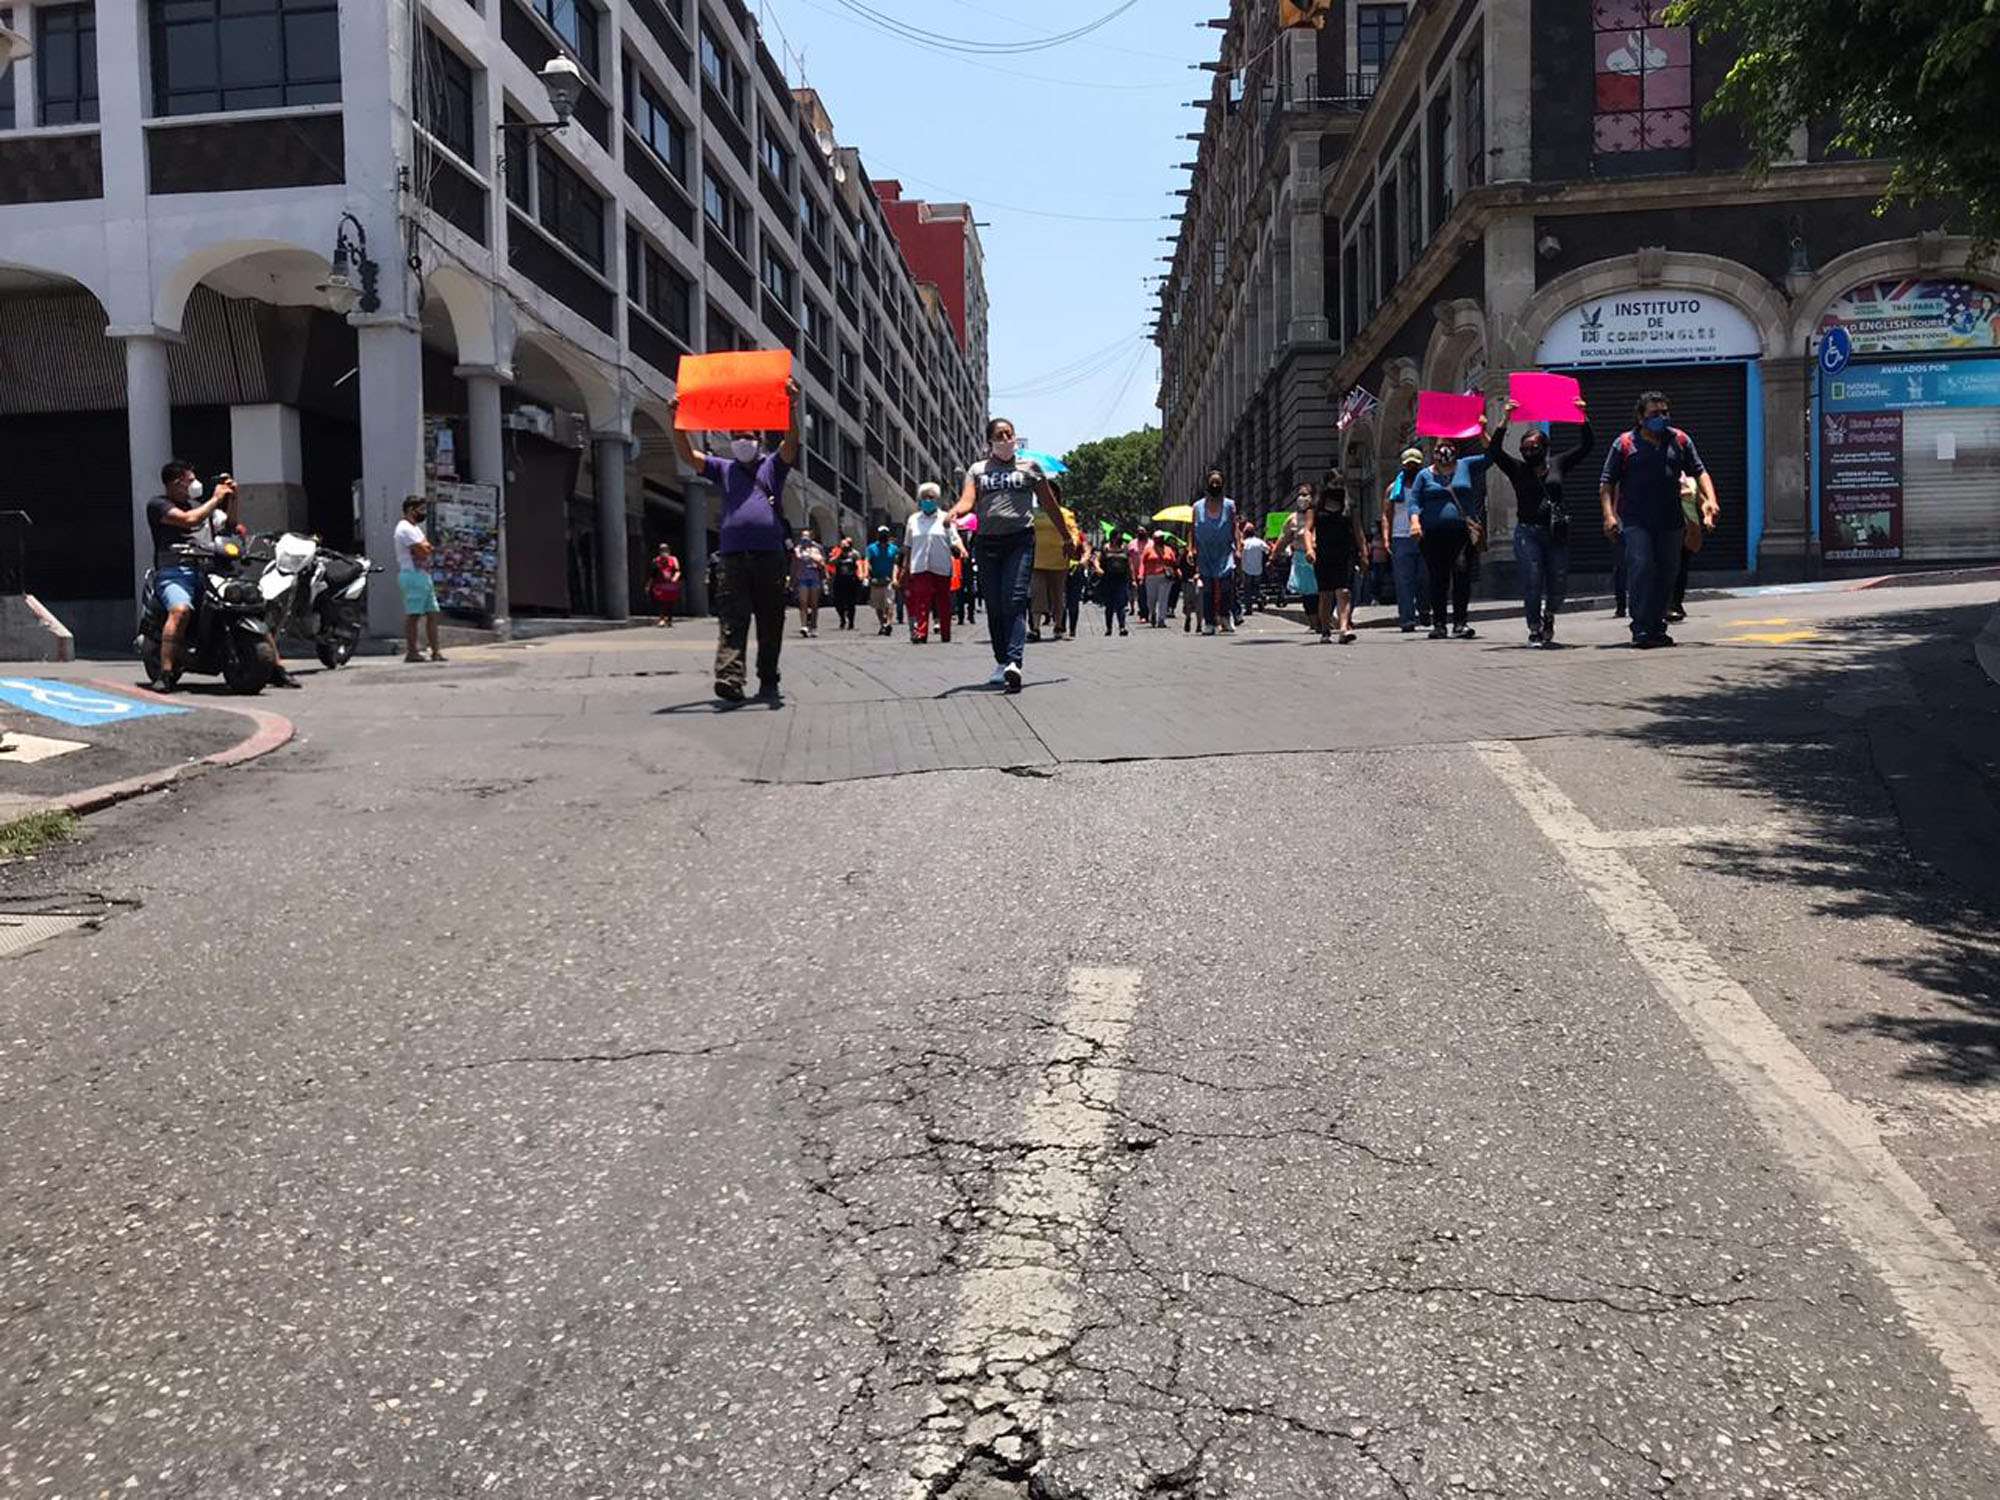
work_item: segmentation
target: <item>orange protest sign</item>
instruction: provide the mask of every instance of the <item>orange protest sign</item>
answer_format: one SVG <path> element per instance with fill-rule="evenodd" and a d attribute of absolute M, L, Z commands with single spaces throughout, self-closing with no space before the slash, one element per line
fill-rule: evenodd
<path fill-rule="evenodd" d="M 740 429 L 775 432 L 788 429 L 792 420 L 787 386 L 792 376 L 793 354 L 785 350 L 682 355 L 677 374 L 677 429 L 684 431 L 725 432 Z"/>

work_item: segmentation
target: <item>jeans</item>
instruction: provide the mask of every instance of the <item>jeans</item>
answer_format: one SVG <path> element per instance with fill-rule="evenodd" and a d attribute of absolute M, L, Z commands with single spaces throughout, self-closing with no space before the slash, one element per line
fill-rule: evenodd
<path fill-rule="evenodd" d="M 1623 530 L 1624 552 L 1630 595 L 1630 624 L 1633 640 L 1638 641 L 1665 634 L 1665 616 L 1670 605 L 1679 568 L 1683 527 L 1678 517 L 1670 526 L 1655 528 L 1628 526 Z"/>
<path fill-rule="evenodd" d="M 1420 545 L 1415 539 L 1406 536 L 1392 538 L 1392 566 L 1399 624 L 1405 627 L 1413 626 L 1423 611 L 1423 560 Z"/>
<path fill-rule="evenodd" d="M 1199 581 L 1201 619 L 1205 628 L 1211 629 L 1234 624 L 1236 574 L 1232 571 L 1215 578 L 1204 578 Z"/>
<path fill-rule="evenodd" d="M 1673 594 L 1672 607 L 1675 612 L 1683 612 L 1691 564 L 1695 555 L 1683 545 Z"/>
<path fill-rule="evenodd" d="M 1106 634 L 1110 634 L 1114 628 L 1122 631 L 1127 628 L 1127 614 L 1130 590 L 1130 579 L 1122 577 L 1116 578 L 1105 577 L 1099 581 L 1099 598 L 1105 611 Z"/>
<path fill-rule="evenodd" d="M 1514 538 L 1516 557 L 1521 567 L 1527 624 L 1530 631 L 1541 632 L 1548 620 L 1561 611 L 1566 598 L 1569 558 L 1568 541 L 1557 541 L 1547 526 L 1517 525 Z"/>
<path fill-rule="evenodd" d="M 1628 571 L 1624 545 L 1622 536 L 1613 546 L 1614 559 L 1613 563 L 1612 586 L 1614 597 L 1615 611 L 1622 614 L 1626 612 L 1628 600 Z"/>
<path fill-rule="evenodd" d="M 905 589 L 909 622 L 915 641 L 927 641 L 931 619 L 935 616 L 941 641 L 950 642 L 952 620 L 950 574 L 914 573 L 907 578 Z"/>
<path fill-rule="evenodd" d="M 1067 577 L 1065 593 L 1065 607 L 1068 633 L 1073 637 L 1076 633 L 1084 597 L 1086 579 L 1083 570 L 1079 567 L 1071 569 Z"/>
<path fill-rule="evenodd" d="M 1430 606 L 1434 629 L 1444 626 L 1448 604 L 1451 612 L 1451 623 L 1454 628 L 1464 628 L 1468 619 L 1471 577 L 1469 529 L 1464 524 L 1432 526 L 1426 529 L 1421 540 L 1421 549 L 1428 573 Z"/>
<path fill-rule="evenodd" d="M 1173 582 L 1172 578 L 1165 574 L 1155 574 L 1145 579 L 1145 614 L 1149 622 L 1156 626 L 1164 626 L 1167 622 Z"/>
<path fill-rule="evenodd" d="M 978 574 L 996 665 L 1021 665 L 1027 636 L 1035 542 L 1033 528 L 989 540 L 982 531 L 977 538 Z"/>
<path fill-rule="evenodd" d="M 1261 611 L 1263 602 L 1264 573 L 1254 575 L 1240 571 L 1237 601 L 1239 624 L 1250 612 Z"/>
<path fill-rule="evenodd" d="M 746 681 L 745 655 L 751 623 L 755 621 L 757 636 L 757 673 L 761 690 L 775 691 L 779 681 L 779 661 L 785 626 L 789 561 L 784 552 L 724 553 L 720 560 L 718 601 L 719 639 L 714 671 L 716 686 L 742 690 Z"/>

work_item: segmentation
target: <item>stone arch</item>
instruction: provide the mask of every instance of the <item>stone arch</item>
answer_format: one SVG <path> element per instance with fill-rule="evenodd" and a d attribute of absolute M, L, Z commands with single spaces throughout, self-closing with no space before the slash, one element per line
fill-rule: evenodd
<path fill-rule="evenodd" d="M 1517 328 L 1498 330 L 1506 347 L 1520 363 L 1532 363 L 1537 348 L 1555 319 L 1583 302 L 1636 288 L 1666 288 L 1719 295 L 1736 304 L 1756 325 L 1765 355 L 1777 355 L 1786 352 L 1791 314 L 1785 297 L 1763 275 L 1731 259 L 1688 252 L 1644 248 L 1634 253 L 1593 262 L 1555 279 L 1539 290 Z"/>
<path fill-rule="evenodd" d="M 330 263 L 322 254 L 286 240 L 267 238 L 223 238 L 186 255 L 160 279 L 154 298 L 153 323 L 163 330 L 179 333 L 187 302 L 196 286 L 234 268 L 243 279 L 259 282 L 255 289 L 222 286 L 226 294 L 256 295 L 261 300 L 282 305 L 312 305 L 323 300 L 317 289 L 330 270 Z"/>
<path fill-rule="evenodd" d="M 1434 390 L 1453 389 L 1469 357 L 1488 348 L 1487 322 L 1483 306 L 1475 299 L 1461 297 L 1438 304 L 1433 308 L 1436 325 L 1428 343 L 1422 365 L 1423 387 Z"/>
<path fill-rule="evenodd" d="M 1942 276 L 1951 276 L 2000 291 L 2000 268 L 1971 265 L 1972 241 L 1965 236 L 1922 235 L 1860 247 L 1835 259 L 1794 299 L 1786 352 L 1807 356 L 1821 320 L 1837 298 L 1856 285 L 1875 280 L 1892 280 L 1916 271 Z"/>
<path fill-rule="evenodd" d="M 568 382 L 593 434 L 620 433 L 628 430 L 630 402 L 597 361 L 558 337 L 530 330 L 520 333 L 516 346 L 517 372 L 523 364 L 532 367 L 539 359 L 554 367 Z"/>
<path fill-rule="evenodd" d="M 455 344 L 457 364 L 502 369 L 511 361 L 512 350 L 501 348 L 496 328 L 494 292 L 487 283 L 458 266 L 441 265 L 430 272 L 425 281 L 426 290 L 444 306 Z"/>

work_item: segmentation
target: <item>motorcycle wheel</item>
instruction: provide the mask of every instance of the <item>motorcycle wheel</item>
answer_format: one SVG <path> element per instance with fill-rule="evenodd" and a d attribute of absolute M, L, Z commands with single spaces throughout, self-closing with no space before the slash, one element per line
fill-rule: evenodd
<path fill-rule="evenodd" d="M 317 656 L 323 666 L 330 670 L 336 670 L 347 664 L 354 652 L 355 642 L 345 638 L 333 638 L 322 636 L 316 643 Z"/>
<path fill-rule="evenodd" d="M 222 675 L 229 690 L 237 695 L 257 695 L 266 687 L 276 671 L 276 649 L 270 640 L 240 641 L 232 638 L 226 649 Z"/>

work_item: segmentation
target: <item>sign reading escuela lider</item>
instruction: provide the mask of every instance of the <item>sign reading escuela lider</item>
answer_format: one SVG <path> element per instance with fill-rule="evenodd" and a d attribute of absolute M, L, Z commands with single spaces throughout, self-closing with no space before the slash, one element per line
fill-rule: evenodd
<path fill-rule="evenodd" d="M 676 382 L 677 405 L 676 426 L 681 431 L 727 432 L 734 430 L 781 431 L 790 427 L 790 399 L 787 387 L 792 375 L 792 354 L 788 349 L 681 356 Z"/>
<path fill-rule="evenodd" d="M 1763 352 L 1757 329 L 1745 313 L 1721 297 L 1673 290 L 1632 292 L 1588 301 L 1562 314 L 1551 325 L 1538 346 L 1536 362 L 1544 368 L 1755 359 Z"/>

